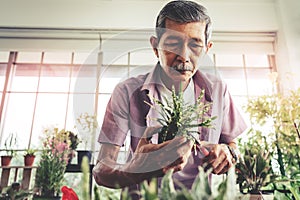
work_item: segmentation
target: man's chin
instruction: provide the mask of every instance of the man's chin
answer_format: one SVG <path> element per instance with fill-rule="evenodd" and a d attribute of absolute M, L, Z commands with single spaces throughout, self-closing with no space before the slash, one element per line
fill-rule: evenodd
<path fill-rule="evenodd" d="M 193 73 L 190 71 L 186 71 L 182 73 L 176 72 L 177 73 L 173 73 L 173 80 L 182 81 L 186 81 L 190 79 L 192 77 Z"/>

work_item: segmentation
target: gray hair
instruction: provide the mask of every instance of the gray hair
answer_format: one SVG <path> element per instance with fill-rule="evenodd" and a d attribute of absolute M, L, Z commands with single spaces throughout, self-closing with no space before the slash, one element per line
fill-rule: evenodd
<path fill-rule="evenodd" d="M 211 20 L 205 7 L 197 3 L 192 1 L 180 0 L 175 0 L 177 1 L 172 1 L 165 5 L 160 12 L 157 18 L 156 23 L 156 34 L 159 41 L 161 37 L 165 31 L 165 25 L 166 19 L 169 19 L 180 23 L 199 22 L 205 22 L 206 25 L 205 30 L 206 41 L 206 45 L 209 40 L 211 36 Z"/>

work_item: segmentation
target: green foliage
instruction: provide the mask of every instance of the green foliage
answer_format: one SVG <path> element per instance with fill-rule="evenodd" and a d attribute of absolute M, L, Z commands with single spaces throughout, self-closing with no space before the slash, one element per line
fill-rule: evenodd
<path fill-rule="evenodd" d="M 8 137 L 5 139 L 4 148 L 5 146 L 6 155 L 11 156 L 15 156 L 16 152 L 14 148 L 16 148 L 17 142 L 17 135 L 13 133 L 10 133 Z"/>
<path fill-rule="evenodd" d="M 36 180 L 35 182 L 37 187 L 39 187 L 41 191 L 41 195 L 45 195 L 52 196 L 59 192 L 64 180 L 64 175 L 66 167 L 68 160 L 68 155 L 70 151 L 70 142 L 67 135 L 66 135 L 64 130 L 60 130 L 60 132 L 58 128 L 53 128 L 49 129 L 44 130 L 45 137 L 43 141 L 43 148 L 40 161 L 38 165 L 36 176 Z"/>
<path fill-rule="evenodd" d="M 300 141 L 299 129 L 298 129 L 300 117 L 300 88 L 296 91 L 291 91 L 290 95 L 284 96 L 280 94 L 268 95 L 255 98 L 250 100 L 248 104 L 246 109 L 250 116 L 253 124 L 258 124 L 267 127 L 271 127 L 270 133 L 268 136 L 271 141 L 269 146 L 272 153 L 272 157 L 278 162 L 281 176 L 282 175 L 290 178 L 293 173 L 300 170 L 300 153 L 299 149 Z"/>
<path fill-rule="evenodd" d="M 95 184 L 94 187 L 94 197 L 95 195 L 94 200 L 100 200 L 100 194 L 97 186 Z"/>
<path fill-rule="evenodd" d="M 146 103 L 159 112 L 161 118 L 156 119 L 163 127 L 159 135 L 159 143 L 172 139 L 176 136 L 186 136 L 187 138 L 195 140 L 194 136 L 191 134 L 195 133 L 198 134 L 198 131 L 193 130 L 193 128 L 198 127 L 212 127 L 212 121 L 217 117 L 211 117 L 206 115 L 210 108 L 211 103 L 205 103 L 204 98 L 204 89 L 201 93 L 197 99 L 197 102 L 193 105 L 184 102 L 183 93 L 181 90 L 177 95 L 173 86 L 172 93 L 172 98 L 170 99 L 164 98 L 164 103 L 158 99 L 150 97 L 154 103 L 154 105 L 147 102 Z M 160 109 L 156 109 L 155 105 L 159 105 Z"/>
<path fill-rule="evenodd" d="M 61 185 L 62 187 L 64 177 L 64 173 L 66 169 L 66 162 L 62 160 L 62 158 L 52 153 L 51 150 L 43 150 L 36 174 L 36 178 L 35 182 L 37 187 L 41 189 L 43 195 L 55 192 L 59 192 Z"/>
<path fill-rule="evenodd" d="M 162 179 L 161 184 L 161 199 L 164 200 L 172 199 L 176 192 L 174 186 L 173 182 L 172 181 L 173 170 L 169 170 Z"/>
<path fill-rule="evenodd" d="M 83 172 L 82 181 L 82 199 L 86 199 L 87 200 L 91 199 L 89 192 L 89 171 L 90 173 L 89 166 L 89 162 L 87 156 L 84 156 L 81 164 L 82 174 Z"/>
<path fill-rule="evenodd" d="M 289 189 L 296 192 L 298 196 L 300 193 L 299 183 L 300 179 L 295 179 L 295 177 L 299 177 L 300 171 L 300 153 L 299 149 L 300 143 L 300 135 L 299 131 L 300 119 L 300 87 L 297 91 L 292 91 L 287 95 L 277 94 L 261 96 L 256 98 L 250 99 L 246 108 L 246 110 L 250 115 L 253 127 L 258 130 L 263 128 L 269 131 L 268 133 L 263 133 L 267 139 L 267 145 L 264 144 L 268 149 L 271 154 L 272 160 L 276 162 L 273 166 L 273 171 L 282 177 L 278 178 L 278 180 L 289 180 L 290 184 L 280 184 L 280 182 L 274 182 L 274 189 Z M 287 185 L 291 185 L 291 187 L 287 187 Z M 259 125 L 259 127 L 255 126 Z"/>
<path fill-rule="evenodd" d="M 27 155 L 34 156 L 37 150 L 29 148 L 29 149 L 26 150 L 24 154 L 25 157 Z"/>
<path fill-rule="evenodd" d="M 149 181 L 144 181 L 142 185 L 141 183 L 141 188 L 140 193 L 142 197 L 142 199 L 147 200 L 159 200 L 157 193 L 157 181 L 156 179 L 152 179 L 152 181 L 148 182 Z"/>
<path fill-rule="evenodd" d="M 164 200 L 168 200 L 172 199 L 177 200 L 223 200 L 234 199 L 238 197 L 236 193 L 236 189 L 235 184 L 236 178 L 234 170 L 234 167 L 229 170 L 227 178 L 219 184 L 218 191 L 213 192 L 209 185 L 209 180 L 208 176 L 211 171 L 204 172 L 204 169 L 201 167 L 199 167 L 199 172 L 190 190 L 185 187 L 179 183 L 181 189 L 175 190 L 173 179 L 172 180 L 173 171 L 169 170 L 162 179 L 160 189 L 158 193 L 157 186 L 157 180 L 153 179 L 149 182 L 145 181 L 141 184 L 141 188 L 139 192 L 142 196 L 141 200 L 157 200 L 159 199 Z M 127 200 L 131 198 L 127 194 L 121 197 Z"/>
<path fill-rule="evenodd" d="M 27 199 L 33 195 L 33 192 L 28 190 L 24 190 L 20 189 L 20 184 L 18 183 L 13 183 L 13 184 L 6 188 L 4 190 L 1 196 L 0 195 L 0 200 L 23 200 Z"/>
<path fill-rule="evenodd" d="M 208 182 L 208 174 L 204 172 L 203 168 L 199 168 L 199 173 L 195 179 L 195 180 L 192 187 L 193 194 L 195 199 L 211 199 L 212 193 L 211 189 Z"/>
<path fill-rule="evenodd" d="M 263 149 L 254 148 L 250 148 L 246 147 L 243 157 L 239 161 L 236 165 L 237 172 L 238 176 L 237 181 L 240 187 L 240 191 L 243 193 L 259 193 L 262 187 L 267 186 L 271 182 L 273 173 L 272 172 L 271 163 L 271 158 L 270 154 Z"/>

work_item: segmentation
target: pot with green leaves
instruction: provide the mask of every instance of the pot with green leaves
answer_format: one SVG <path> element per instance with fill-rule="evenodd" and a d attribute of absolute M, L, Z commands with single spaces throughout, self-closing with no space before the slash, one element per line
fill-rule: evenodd
<path fill-rule="evenodd" d="M 249 195 L 251 200 L 251 196 L 260 197 L 255 199 L 262 199 L 263 193 L 266 193 L 262 190 L 269 184 L 273 182 L 272 181 L 275 177 L 272 170 L 271 165 L 271 157 L 269 152 L 262 148 L 257 148 L 253 147 L 246 147 L 245 150 L 244 155 L 241 157 L 236 165 L 237 177 L 237 183 L 239 184 L 240 192 Z M 273 199 L 273 194 L 269 195 L 269 198 Z M 263 198 L 266 199 L 266 197 Z"/>
<path fill-rule="evenodd" d="M 9 166 L 13 157 L 16 155 L 16 150 L 15 150 L 17 143 L 17 136 L 15 134 L 11 133 L 10 133 L 8 137 L 5 140 L 4 146 L 5 148 L 5 155 L 2 155 L 1 158 L 1 166 Z"/>
<path fill-rule="evenodd" d="M 32 166 L 34 162 L 35 158 L 35 154 L 36 150 L 34 149 L 28 148 L 30 149 L 27 149 L 24 155 L 24 165 L 27 166 Z"/>
<path fill-rule="evenodd" d="M 163 98 L 163 101 L 150 96 L 150 99 L 153 103 L 146 102 L 151 108 L 156 110 L 159 114 L 161 118 L 153 119 L 151 120 L 157 120 L 157 122 L 163 126 L 158 136 L 158 144 L 172 139 L 176 136 L 184 136 L 199 143 L 199 139 L 195 135 L 200 133 L 194 128 L 203 127 L 209 128 L 212 127 L 212 121 L 217 117 L 211 117 L 207 114 L 211 107 L 211 103 L 205 102 L 204 97 L 205 92 L 206 91 L 202 90 L 195 104 L 189 104 L 184 101 L 183 92 L 180 90 L 177 94 L 173 86 L 172 91 L 172 99 Z"/>

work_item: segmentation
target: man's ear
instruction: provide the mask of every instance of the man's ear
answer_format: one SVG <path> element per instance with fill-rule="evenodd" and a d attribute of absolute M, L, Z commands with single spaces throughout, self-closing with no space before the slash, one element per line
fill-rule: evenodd
<path fill-rule="evenodd" d="M 156 37 L 152 36 L 150 38 L 150 42 L 153 50 L 157 58 L 159 57 L 157 48 L 158 44 L 158 39 Z"/>
<path fill-rule="evenodd" d="M 213 45 L 213 42 L 209 41 L 208 40 L 206 51 L 207 54 L 209 50 Z"/>

